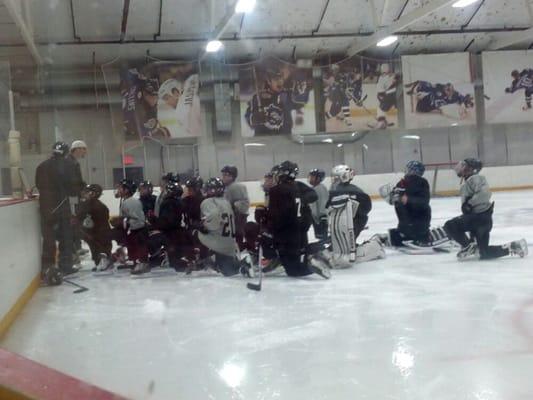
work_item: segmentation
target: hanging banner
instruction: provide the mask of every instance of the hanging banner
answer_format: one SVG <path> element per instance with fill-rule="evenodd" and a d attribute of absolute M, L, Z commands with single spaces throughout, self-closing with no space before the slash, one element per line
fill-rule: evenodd
<path fill-rule="evenodd" d="M 198 95 L 199 85 L 199 80 L 196 63 L 183 64 L 164 62 L 155 62 L 138 67 L 128 67 L 121 69 L 121 87 L 123 122 L 124 134 L 128 140 L 135 140 L 145 137 L 152 137 L 158 139 L 178 138 L 200 136 L 202 132 L 200 109 L 200 100 Z"/>
<path fill-rule="evenodd" d="M 533 94 L 533 51 L 500 51 L 498 52 L 486 52 L 482 54 L 485 110 L 485 119 L 487 123 L 510 123 L 533 122 L 532 98 Z"/>
<path fill-rule="evenodd" d="M 241 120 L 241 126 L 242 136 L 247 137 L 271 135 L 312 134 L 316 133 L 315 105 L 312 72 L 312 68 L 300 68 L 273 58 L 269 58 L 239 71 Z"/>
<path fill-rule="evenodd" d="M 356 130 L 385 129 L 398 126 L 397 95 L 401 82 L 400 74 L 395 70 L 393 62 L 373 60 L 359 57 L 354 57 L 322 70 L 322 74 L 324 93 L 324 113 L 326 121 L 326 132 L 344 132 Z"/>
<path fill-rule="evenodd" d="M 406 56 L 402 56 L 402 70 L 404 89 L 404 107 L 405 123 L 407 128 L 416 128 L 476 125 L 476 116 L 474 98 L 474 74 L 468 53 L 449 53 L 449 54 Z"/>

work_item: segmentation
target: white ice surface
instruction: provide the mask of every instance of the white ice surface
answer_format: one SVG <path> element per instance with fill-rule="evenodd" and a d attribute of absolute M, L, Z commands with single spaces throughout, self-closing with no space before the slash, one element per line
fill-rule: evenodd
<path fill-rule="evenodd" d="M 10 350 L 92 383 L 135 399 L 279 399 L 302 400 L 332 399 L 407 400 L 505 400 L 532 399 L 533 392 L 533 259 L 506 258 L 495 261 L 457 263 L 453 254 L 410 256 L 389 250 L 387 259 L 358 265 L 350 270 L 336 271 L 329 282 L 314 276 L 296 280 L 283 276 L 266 277 L 262 292 L 247 291 L 244 278 L 224 278 L 212 275 L 147 279 L 115 278 L 95 278 L 87 274 L 76 281 L 91 288 L 89 292 L 74 295 L 69 285 L 39 290 L 1 344 Z M 495 194 L 496 205 L 493 243 L 522 237 L 533 242 L 533 192 Z M 382 231 L 395 224 L 392 207 L 376 201 L 365 236 Z M 458 213 L 459 204 L 457 197 L 432 201 L 435 226 Z"/>

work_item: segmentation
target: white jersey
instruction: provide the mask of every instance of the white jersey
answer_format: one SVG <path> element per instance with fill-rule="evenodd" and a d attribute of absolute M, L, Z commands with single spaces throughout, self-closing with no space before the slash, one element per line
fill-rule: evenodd
<path fill-rule="evenodd" d="M 184 84 L 184 90 L 178 101 L 177 107 L 175 109 L 169 106 L 162 101 L 158 102 L 158 120 L 160 124 L 168 129 L 172 138 L 197 136 L 201 135 L 202 129 L 200 107 L 200 100 L 198 95 L 199 79 L 197 74 L 193 74 L 187 78 Z"/>
<path fill-rule="evenodd" d="M 382 74 L 379 78 L 377 84 L 377 94 L 382 93 L 391 94 L 396 92 L 396 85 L 394 85 L 395 79 L 395 75 L 393 74 Z"/>
<path fill-rule="evenodd" d="M 208 233 L 199 233 L 199 239 L 202 244 L 211 250 L 217 253 L 229 256 L 234 256 L 236 251 L 235 230 L 235 222 L 233 210 L 229 202 L 221 197 L 213 197 L 203 200 L 200 207 L 202 222 Z"/>

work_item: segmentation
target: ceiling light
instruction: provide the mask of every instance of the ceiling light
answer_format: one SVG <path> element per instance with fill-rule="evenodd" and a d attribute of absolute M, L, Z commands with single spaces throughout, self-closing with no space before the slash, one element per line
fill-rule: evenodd
<path fill-rule="evenodd" d="M 411 140 L 420 140 L 420 136 L 416 135 L 405 135 L 401 137 L 404 139 Z"/>
<path fill-rule="evenodd" d="M 210 53 L 219 51 L 222 48 L 223 44 L 218 40 L 212 40 L 207 43 L 205 51 Z"/>
<path fill-rule="evenodd" d="M 393 36 L 389 36 L 379 41 L 377 44 L 378 47 L 385 47 L 389 46 L 394 43 L 398 40 L 398 36 L 391 35 Z"/>
<path fill-rule="evenodd" d="M 262 143 L 247 143 L 245 144 L 244 145 L 244 146 L 251 147 L 262 147 L 266 145 Z"/>
<path fill-rule="evenodd" d="M 255 6 L 256 1 L 254 0 L 239 0 L 236 5 L 235 10 L 236 13 L 248 13 L 252 12 Z"/>
<path fill-rule="evenodd" d="M 321 141 L 324 143 L 333 143 L 333 140 L 331 138 L 328 138 Z"/>
<path fill-rule="evenodd" d="M 459 0 L 453 4 L 452 3 L 452 7 L 457 8 L 461 8 L 466 7 L 479 1 L 480 0 Z"/>

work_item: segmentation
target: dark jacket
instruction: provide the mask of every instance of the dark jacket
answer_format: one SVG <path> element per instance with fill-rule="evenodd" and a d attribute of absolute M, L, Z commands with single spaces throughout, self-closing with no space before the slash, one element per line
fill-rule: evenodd
<path fill-rule="evenodd" d="M 307 242 L 303 236 L 307 231 L 312 223 L 312 214 L 309 205 L 317 200 L 317 194 L 312 188 L 300 182 L 283 182 L 269 189 L 269 206 L 267 212 L 267 220 L 268 230 L 274 235 L 274 240 L 278 242 L 291 243 L 300 246 L 302 242 Z"/>
<path fill-rule="evenodd" d="M 39 164 L 36 170 L 35 180 L 36 186 L 39 191 L 39 203 L 42 212 L 53 212 L 61 203 L 65 210 L 69 210 L 68 196 L 75 190 L 72 184 L 71 170 L 69 164 L 64 157 L 54 156 Z"/>
<path fill-rule="evenodd" d="M 150 194 L 151 195 L 141 196 L 139 198 L 142 204 L 145 215 L 149 215 L 150 213 L 154 211 L 156 202 L 157 196 Z"/>
<path fill-rule="evenodd" d="M 154 219 L 153 224 L 154 228 L 163 231 L 170 231 L 180 229 L 183 227 L 181 226 L 183 215 L 183 207 L 181 199 L 173 197 L 166 197 L 162 202 L 160 207 L 159 216 Z"/>
<path fill-rule="evenodd" d="M 426 179 L 422 177 L 414 175 L 407 175 L 395 186 L 406 193 L 408 200 L 406 206 L 399 202 L 395 203 L 395 209 L 399 220 L 398 229 L 401 231 L 416 231 L 425 232 L 429 230 L 431 220 L 430 191 L 429 185 Z"/>
<path fill-rule="evenodd" d="M 86 184 L 83 180 L 81 169 L 80 165 L 77 159 L 70 154 L 65 157 L 65 159 L 67 164 L 70 171 L 71 187 L 71 191 L 68 195 L 77 197 L 86 186 Z"/>
<path fill-rule="evenodd" d="M 88 214 L 94 223 L 94 227 L 90 229 L 82 228 L 88 233 L 92 235 L 97 234 L 106 233 L 110 232 L 109 217 L 109 210 L 107 206 L 98 199 L 88 199 L 90 200 L 83 201 L 79 203 L 78 213 L 76 214 L 81 225 Z"/>
<path fill-rule="evenodd" d="M 204 199 L 203 195 L 200 193 L 188 196 L 182 199 L 184 214 L 184 219 L 187 229 L 200 226 L 201 220 L 201 204 Z"/>

